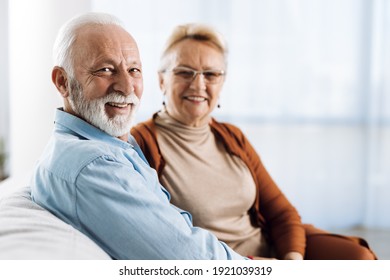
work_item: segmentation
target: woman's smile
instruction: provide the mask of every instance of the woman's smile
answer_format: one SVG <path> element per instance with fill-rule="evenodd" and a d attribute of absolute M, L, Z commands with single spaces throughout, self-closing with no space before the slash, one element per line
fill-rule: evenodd
<path fill-rule="evenodd" d="M 203 102 L 208 100 L 208 98 L 201 96 L 196 96 L 193 95 L 189 96 L 184 96 L 183 99 L 193 102 L 198 103 Z"/>

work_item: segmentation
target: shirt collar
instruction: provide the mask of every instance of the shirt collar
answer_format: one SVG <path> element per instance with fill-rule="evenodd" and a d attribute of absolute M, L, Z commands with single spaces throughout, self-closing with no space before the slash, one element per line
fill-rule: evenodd
<path fill-rule="evenodd" d="M 59 125 L 87 139 L 101 141 L 103 141 L 112 145 L 119 146 L 124 149 L 133 148 L 134 146 L 133 144 L 135 140 L 129 134 L 129 138 L 128 142 L 123 141 L 117 138 L 110 135 L 94 126 L 90 124 L 78 117 L 73 115 L 66 112 L 61 108 L 57 108 L 55 116 L 55 124 L 58 128 L 58 124 Z"/>

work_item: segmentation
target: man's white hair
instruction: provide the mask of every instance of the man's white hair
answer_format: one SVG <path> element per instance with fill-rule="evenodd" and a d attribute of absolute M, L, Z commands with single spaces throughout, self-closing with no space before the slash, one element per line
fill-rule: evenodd
<path fill-rule="evenodd" d="M 60 29 L 54 44 L 53 51 L 53 55 L 54 65 L 59 66 L 64 68 L 68 75 L 74 78 L 74 68 L 73 61 L 74 53 L 73 45 L 76 39 L 79 29 L 87 26 L 100 25 L 116 25 L 121 27 L 125 29 L 122 22 L 116 17 L 110 14 L 102 13 L 91 12 L 89 13 L 83 14 L 75 17 L 66 22 Z"/>

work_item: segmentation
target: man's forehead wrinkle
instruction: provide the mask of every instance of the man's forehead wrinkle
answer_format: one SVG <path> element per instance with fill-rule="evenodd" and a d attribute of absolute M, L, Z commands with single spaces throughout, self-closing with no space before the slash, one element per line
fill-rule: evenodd
<path fill-rule="evenodd" d="M 105 64 L 103 63 L 112 64 L 119 64 L 123 62 L 127 65 L 140 65 L 142 64 L 139 58 L 134 55 L 127 55 L 123 50 L 119 52 L 119 56 L 118 54 L 111 54 L 107 53 L 103 55 L 99 55 L 94 58 L 96 59 L 93 59 L 93 64 Z"/>
<path fill-rule="evenodd" d="M 87 26 L 80 28 L 76 34 L 75 40 L 80 42 L 96 44 L 98 46 L 102 46 L 106 48 L 117 47 L 116 44 L 120 45 L 123 49 L 131 49 L 135 46 L 125 46 L 131 44 L 137 45 L 135 41 L 130 34 L 118 26 L 112 25 L 103 26 L 97 25 L 93 25 L 91 26 Z"/>
<path fill-rule="evenodd" d="M 129 37 L 125 38 L 118 36 L 114 39 L 104 32 L 99 34 L 95 33 L 92 34 L 88 33 L 84 34 L 87 36 L 82 36 L 82 33 L 77 39 L 75 47 L 79 50 L 79 55 L 85 58 L 89 56 L 93 64 L 104 63 L 119 63 L 124 61 L 129 65 L 141 65 L 138 48 L 133 38 L 129 34 Z"/>

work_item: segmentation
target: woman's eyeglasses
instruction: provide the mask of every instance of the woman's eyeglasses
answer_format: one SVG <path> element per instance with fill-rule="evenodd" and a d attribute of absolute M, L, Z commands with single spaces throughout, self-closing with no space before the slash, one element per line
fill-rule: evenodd
<path fill-rule="evenodd" d="M 198 71 L 190 68 L 184 67 L 176 67 L 171 70 L 171 71 L 177 79 L 178 79 L 183 82 L 190 83 L 193 81 L 198 74 L 203 76 L 205 83 L 211 84 L 215 84 L 221 82 L 222 78 L 225 74 L 225 70 L 204 70 Z"/>

